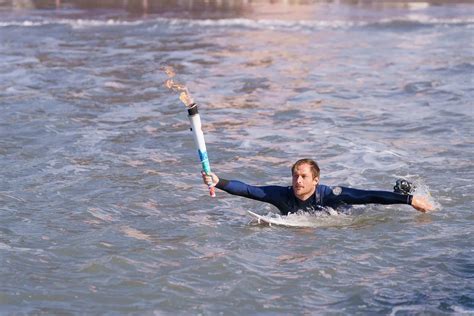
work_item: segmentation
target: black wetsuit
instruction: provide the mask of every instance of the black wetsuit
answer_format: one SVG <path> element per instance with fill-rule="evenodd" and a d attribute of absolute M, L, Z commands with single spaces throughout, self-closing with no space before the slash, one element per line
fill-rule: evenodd
<path fill-rule="evenodd" d="M 299 211 L 310 212 L 324 211 L 324 207 L 330 207 L 334 209 L 344 205 L 365 204 L 375 203 L 376 204 L 406 204 L 411 205 L 413 195 L 405 195 L 393 192 L 383 191 L 361 190 L 338 186 L 332 187 L 320 184 L 317 185 L 314 195 L 309 198 L 305 201 L 299 199 L 295 196 L 291 186 L 286 187 L 280 186 L 252 186 L 239 181 L 233 180 L 220 179 L 216 187 L 229 193 L 272 204 L 279 209 L 282 215 L 286 215 L 289 213 L 295 213 Z"/>

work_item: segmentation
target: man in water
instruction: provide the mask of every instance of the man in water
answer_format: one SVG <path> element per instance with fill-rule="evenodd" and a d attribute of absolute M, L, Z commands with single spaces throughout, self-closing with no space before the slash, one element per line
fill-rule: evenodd
<path fill-rule="evenodd" d="M 239 181 L 220 178 L 214 173 L 207 175 L 203 172 L 202 176 L 205 184 L 209 183 L 218 188 L 231 194 L 241 196 L 271 204 L 278 208 L 282 215 L 293 213 L 300 211 L 313 213 L 328 207 L 335 209 L 343 205 L 366 204 L 407 204 L 419 211 L 424 212 L 430 211 L 434 209 L 433 205 L 424 197 L 394 192 L 382 191 L 362 190 L 339 186 L 331 187 L 319 183 L 320 173 L 319 167 L 315 161 L 310 159 L 300 159 L 292 167 L 292 187 L 272 186 L 252 186 Z"/>

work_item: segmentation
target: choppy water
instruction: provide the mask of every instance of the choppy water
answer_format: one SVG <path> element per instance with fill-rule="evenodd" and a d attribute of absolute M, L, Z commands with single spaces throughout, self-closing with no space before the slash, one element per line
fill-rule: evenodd
<path fill-rule="evenodd" d="M 244 9 L 186 13 L 135 15 L 112 9 L 11 10 L 5 6 L 0 12 L 0 314 L 238 314 L 431 314 L 474 313 L 474 277 L 472 192 L 473 186 L 473 124 L 474 18 L 472 4 L 423 5 L 419 3 L 404 6 L 324 4 L 302 5 L 247 5 Z M 221 176 L 258 184 L 290 184 L 289 166 L 300 157 L 315 157 L 322 169 L 322 184 L 391 190 L 397 177 L 403 176 L 421 183 L 439 205 L 438 211 L 423 215 L 406 206 L 357 206 L 350 215 L 318 219 L 316 227 L 301 229 L 260 227 L 250 223 L 246 210 L 267 213 L 271 207 L 220 192 L 211 200 L 199 176 L 200 168 L 183 104 L 162 85 L 166 77 L 160 67 L 173 66 L 180 82 L 185 83 L 200 106 L 212 168 Z"/>

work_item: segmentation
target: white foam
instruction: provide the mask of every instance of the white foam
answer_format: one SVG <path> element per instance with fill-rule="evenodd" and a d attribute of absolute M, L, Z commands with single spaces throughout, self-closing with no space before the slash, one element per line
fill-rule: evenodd
<path fill-rule="evenodd" d="M 441 204 L 431 195 L 429 186 L 421 179 L 417 179 L 413 182 L 415 186 L 414 195 L 419 195 L 427 198 L 430 203 L 434 206 L 434 210 L 440 210 L 441 208 Z"/>
<path fill-rule="evenodd" d="M 411 15 L 369 21 L 337 20 L 338 19 L 326 20 L 289 20 L 267 19 L 249 19 L 245 18 L 225 19 L 206 19 L 202 20 L 184 19 L 170 19 L 160 18 L 152 21 L 162 23 L 167 23 L 172 26 L 181 27 L 185 26 L 209 28 L 238 27 L 252 29 L 257 29 L 287 31 L 297 31 L 302 32 L 323 29 L 344 29 L 374 25 L 379 26 L 387 25 L 387 26 L 400 24 L 401 25 L 408 23 L 432 26 L 441 25 L 466 25 L 468 27 L 474 24 L 474 18 L 470 17 L 460 18 L 435 18 L 420 14 L 409 14 Z M 152 27 L 157 28 L 158 24 Z"/>
<path fill-rule="evenodd" d="M 404 312 L 408 313 L 409 312 L 413 312 L 413 313 L 417 312 L 422 313 L 420 312 L 425 311 L 425 306 L 421 305 L 406 305 L 404 306 L 399 306 L 393 307 L 392 312 L 391 310 L 390 316 L 394 316 L 397 315 L 398 312 L 404 313 Z"/>
<path fill-rule="evenodd" d="M 465 309 L 464 307 L 460 306 L 454 306 L 456 305 L 452 306 L 452 310 L 453 309 L 455 313 L 462 314 L 468 314 L 472 315 L 473 311 L 472 309 Z"/>
<path fill-rule="evenodd" d="M 0 22 L 0 28 L 5 27 L 37 27 L 53 25 L 62 25 L 77 29 L 120 27 L 146 25 L 148 31 L 154 31 L 163 28 L 163 26 L 168 26 L 172 28 L 208 28 L 212 29 L 217 28 L 239 28 L 255 30 L 270 30 L 288 32 L 311 32 L 319 30 L 332 29 L 348 29 L 362 27 L 378 26 L 394 27 L 406 25 L 435 26 L 453 26 L 460 25 L 471 29 L 474 25 L 474 17 L 438 18 L 416 13 L 412 13 L 407 15 L 369 21 L 332 19 L 324 20 L 298 20 L 264 19 L 234 18 L 226 19 L 198 19 L 166 18 L 160 17 L 132 20 L 108 19 L 61 19 L 47 18 L 35 20 L 9 21 L 4 21 Z"/>
<path fill-rule="evenodd" d="M 0 27 L 34 27 L 50 25 L 68 25 L 75 29 L 86 28 L 91 27 L 114 26 L 133 26 L 143 24 L 144 22 L 143 20 L 131 21 L 125 21 L 112 19 L 104 20 L 82 19 L 45 19 L 43 20 L 34 21 L 26 20 L 22 21 L 18 21 L 0 22 Z"/>
<path fill-rule="evenodd" d="M 223 19 L 196 19 L 164 18 L 160 17 L 148 19 L 141 19 L 130 21 L 115 19 L 53 19 L 31 20 L 0 22 L 0 27 L 34 27 L 59 24 L 60 25 L 67 25 L 75 29 L 101 27 L 134 26 L 149 23 L 154 25 L 150 28 L 155 29 L 159 27 L 163 24 L 180 27 L 186 26 L 195 27 L 213 28 L 220 27 L 240 27 L 254 29 L 264 29 L 294 31 L 305 31 L 309 30 L 335 28 L 333 29 L 360 27 L 370 25 L 387 25 L 406 22 L 430 25 L 460 25 L 467 24 L 469 28 L 474 22 L 474 18 L 470 17 L 460 18 L 436 18 L 420 14 L 408 14 L 410 15 L 372 21 L 362 21 L 340 20 L 335 19 L 329 20 L 290 20 L 268 19 L 251 19 L 245 18 Z"/>
<path fill-rule="evenodd" d="M 115 89 L 125 89 L 127 87 L 126 85 L 119 82 L 113 81 L 108 81 L 104 83 L 104 87 Z"/>
<path fill-rule="evenodd" d="M 368 24 L 368 22 L 361 22 L 337 20 L 323 21 L 325 20 L 300 20 L 296 21 L 290 20 L 262 19 L 255 19 L 237 18 L 235 19 L 221 19 L 213 20 L 209 19 L 201 20 L 175 19 L 169 21 L 170 24 L 179 26 L 186 25 L 202 27 L 240 27 L 252 29 L 286 30 L 289 31 L 300 31 L 330 28 L 348 28 L 356 26 L 363 26 Z"/>
<path fill-rule="evenodd" d="M 40 249 L 29 248 L 21 247 L 13 247 L 4 243 L 0 242 L 0 250 L 9 251 L 26 252 L 30 252 L 34 254 L 43 254 L 44 252 L 44 250 Z"/>
<path fill-rule="evenodd" d="M 445 25 L 468 24 L 473 24 L 474 22 L 474 18 L 472 17 L 458 18 L 435 18 L 421 14 L 411 14 L 406 17 L 406 21 L 415 22 L 431 25 Z"/>

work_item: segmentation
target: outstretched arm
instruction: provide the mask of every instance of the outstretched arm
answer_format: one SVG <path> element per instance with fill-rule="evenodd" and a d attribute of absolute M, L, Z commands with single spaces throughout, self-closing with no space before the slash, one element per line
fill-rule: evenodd
<path fill-rule="evenodd" d="M 212 181 L 212 185 L 230 194 L 236 195 L 272 204 L 281 210 L 282 206 L 284 208 L 287 195 L 287 188 L 279 186 L 257 186 L 249 185 L 240 181 L 234 180 L 228 180 L 220 178 L 212 172 L 208 175 L 202 172 L 203 182 L 207 184 Z"/>
<path fill-rule="evenodd" d="M 419 211 L 424 212 L 430 211 L 434 209 L 430 202 L 425 198 L 421 196 L 406 195 L 394 192 L 382 191 L 362 190 L 344 187 L 341 187 L 339 192 L 333 189 L 333 193 L 329 196 L 326 199 L 327 204 L 331 205 L 350 204 L 386 204 L 384 205 L 393 204 L 406 204 L 410 205 Z"/>
<path fill-rule="evenodd" d="M 232 180 L 220 179 L 216 174 L 212 172 L 208 175 L 203 172 L 202 173 L 203 180 L 206 184 L 210 182 L 212 183 L 211 185 L 216 187 L 228 193 L 266 202 L 271 202 L 269 199 L 271 191 L 268 188 L 270 187 L 260 187 L 252 186 L 236 180 Z"/>

